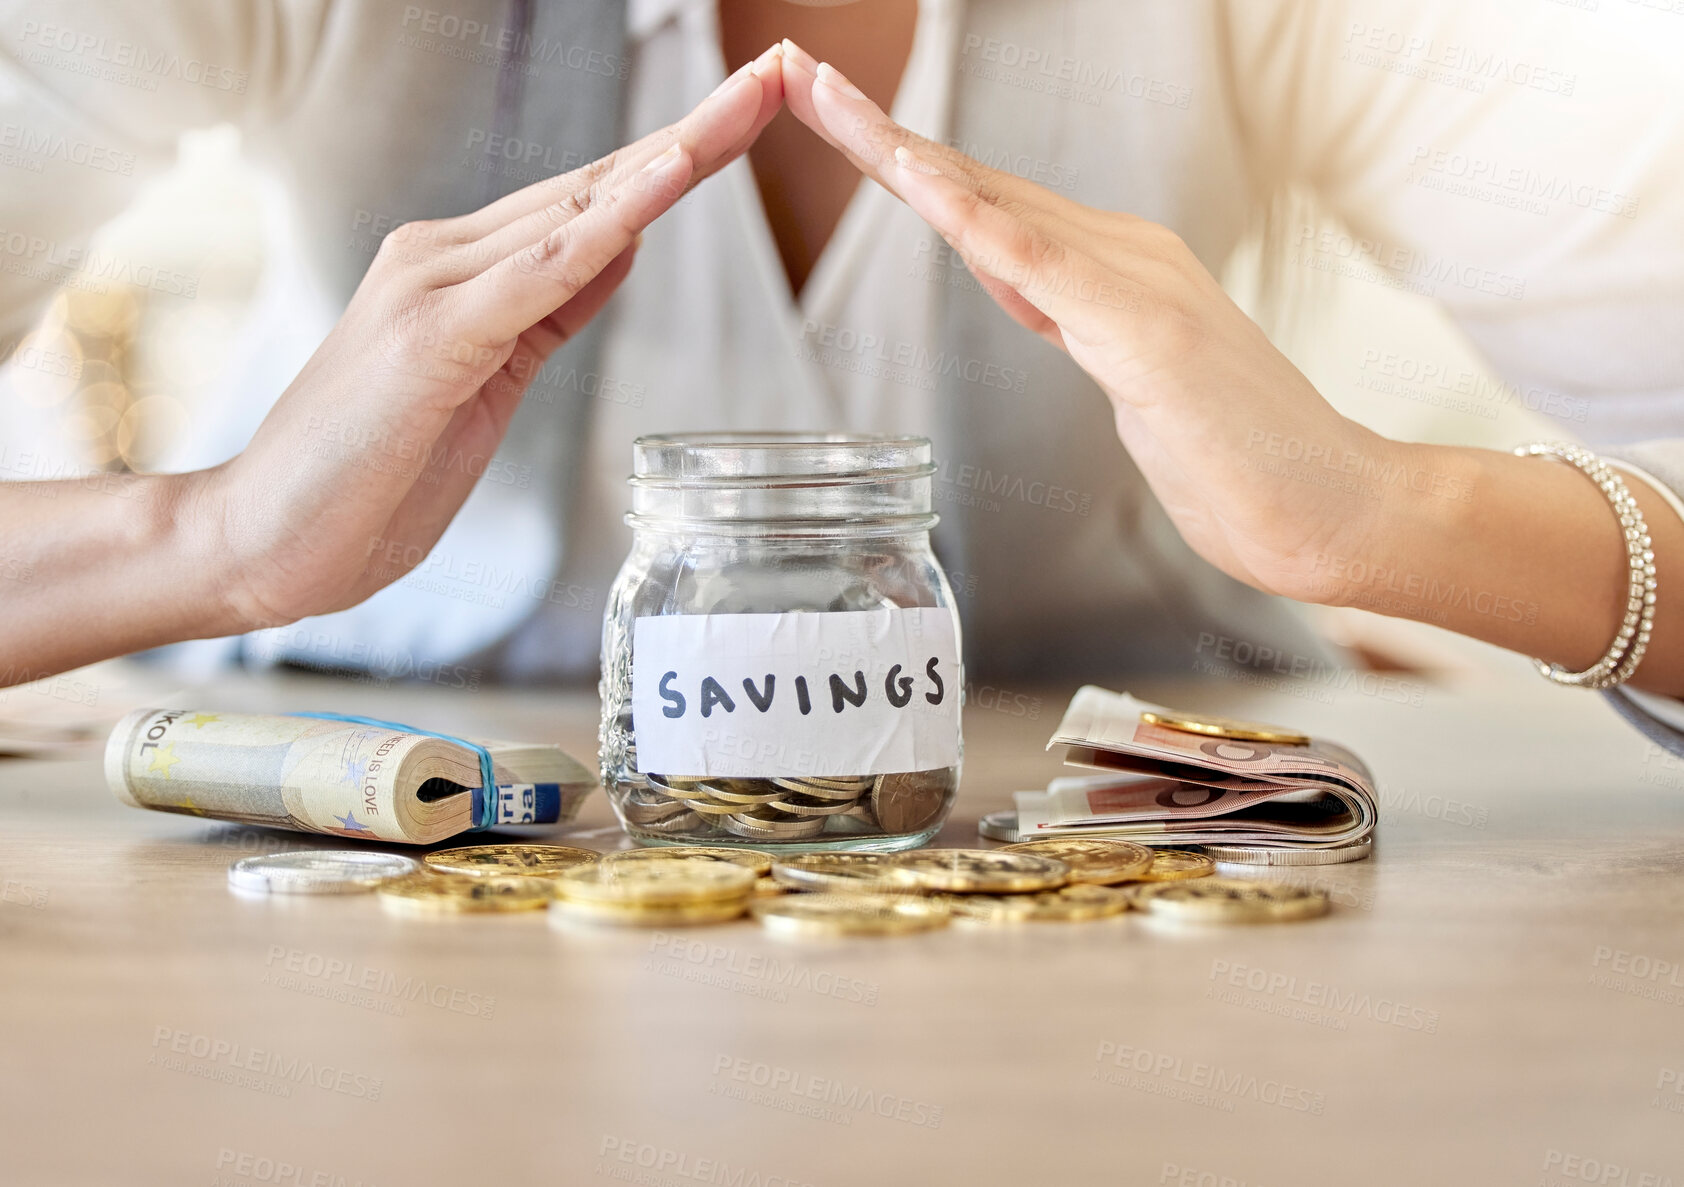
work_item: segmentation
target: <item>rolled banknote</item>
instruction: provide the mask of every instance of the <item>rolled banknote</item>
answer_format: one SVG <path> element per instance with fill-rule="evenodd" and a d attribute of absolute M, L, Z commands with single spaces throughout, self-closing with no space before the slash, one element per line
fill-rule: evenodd
<path fill-rule="evenodd" d="M 136 807 L 369 840 L 428 844 L 477 827 L 487 814 L 479 752 L 460 743 L 403 728 L 300 716 L 243 714 L 150 708 L 131 712 L 113 729 L 105 751 L 106 780 L 118 798 Z M 496 780 L 490 814 L 495 824 L 549 823 L 572 818 L 597 778 L 554 745 L 475 740 L 491 752 Z"/>

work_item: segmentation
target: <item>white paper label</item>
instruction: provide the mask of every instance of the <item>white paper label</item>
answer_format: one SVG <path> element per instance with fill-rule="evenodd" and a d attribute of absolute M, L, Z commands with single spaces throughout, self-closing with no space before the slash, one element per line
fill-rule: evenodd
<path fill-rule="evenodd" d="M 639 769 L 660 774 L 740 777 L 843 776 L 940 769 L 958 762 L 962 684 L 954 619 L 948 609 L 918 608 L 864 611 L 654 616 L 635 620 L 632 703 Z"/>

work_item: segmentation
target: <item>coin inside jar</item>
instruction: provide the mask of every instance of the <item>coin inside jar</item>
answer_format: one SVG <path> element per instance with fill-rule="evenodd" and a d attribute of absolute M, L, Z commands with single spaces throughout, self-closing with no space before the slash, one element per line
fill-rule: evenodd
<path fill-rule="evenodd" d="M 1027 853 L 1008 853 L 1003 850 L 931 849 L 895 854 L 890 860 L 899 880 L 931 890 L 967 893 L 1012 893 L 1053 889 L 1067 883 L 1071 868 L 1063 861 Z"/>
<path fill-rule="evenodd" d="M 781 790 L 809 799 L 850 805 L 857 801 L 862 793 L 860 788 L 839 786 L 832 782 L 823 782 L 791 778 L 775 778 L 768 781 Z"/>
<path fill-rule="evenodd" d="M 1008 845 L 994 852 L 1011 852 L 1035 854 L 1063 861 L 1070 867 L 1070 881 L 1077 883 L 1110 884 L 1138 878 L 1154 863 L 1154 853 L 1145 846 L 1122 840 L 1047 838 Z"/>
<path fill-rule="evenodd" d="M 889 835 L 916 832 L 934 822 L 941 813 L 953 789 L 953 781 L 948 770 L 882 774 L 875 781 L 871 795 L 872 812 L 882 830 Z"/>
<path fill-rule="evenodd" d="M 698 792 L 719 803 L 750 806 L 768 803 L 778 798 L 776 789 L 767 787 L 763 781 L 746 779 L 720 779 L 698 783 L 695 787 Z"/>

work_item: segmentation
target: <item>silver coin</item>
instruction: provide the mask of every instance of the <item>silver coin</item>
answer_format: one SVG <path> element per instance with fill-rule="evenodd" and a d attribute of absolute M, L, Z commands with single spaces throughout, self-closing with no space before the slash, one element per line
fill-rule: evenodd
<path fill-rule="evenodd" d="M 872 776 L 840 777 L 814 777 L 804 777 L 803 781 L 811 785 L 838 790 L 864 792 L 872 788 L 876 778 Z"/>
<path fill-rule="evenodd" d="M 1348 863 L 1368 858 L 1373 852 L 1373 838 L 1369 837 L 1347 845 L 1325 848 L 1297 848 L 1249 847 L 1218 845 L 1200 845 L 1200 849 L 1217 863 L 1224 864 L 1286 867 L 1293 866 L 1318 866 Z"/>
<path fill-rule="evenodd" d="M 765 806 L 800 817 L 817 817 L 837 815 L 854 811 L 857 805 L 850 802 L 802 801 L 791 797 L 772 801 Z"/>
<path fill-rule="evenodd" d="M 789 818 L 780 813 L 777 820 L 745 813 L 732 816 L 723 817 L 719 820 L 727 830 L 742 836 L 760 839 L 796 840 L 809 838 L 824 832 L 825 818 Z"/>
<path fill-rule="evenodd" d="M 631 793 L 620 805 L 621 812 L 627 822 L 635 824 L 651 824 L 681 814 L 688 814 L 687 804 L 662 794 L 638 790 Z"/>
<path fill-rule="evenodd" d="M 820 799 L 844 803 L 851 803 L 859 799 L 866 788 L 849 789 L 837 787 L 811 780 L 788 778 L 775 778 L 770 781 L 784 790 Z"/>
<path fill-rule="evenodd" d="M 852 836 L 882 835 L 882 831 L 866 809 L 859 805 L 854 805 L 848 812 L 828 818 L 827 832 Z"/>
<path fill-rule="evenodd" d="M 764 780 L 732 779 L 710 781 L 699 784 L 697 789 L 707 794 L 709 798 L 717 802 L 749 806 L 768 803 L 778 798 L 781 794 L 777 788 L 768 786 Z"/>
<path fill-rule="evenodd" d="M 645 776 L 651 787 L 661 793 L 672 798 L 689 802 L 700 800 L 711 800 L 711 797 L 698 786 L 680 783 L 676 781 L 670 782 L 663 781 L 655 776 Z"/>
<path fill-rule="evenodd" d="M 331 850 L 311 850 L 250 857 L 237 860 L 228 869 L 228 882 L 232 888 L 250 892 L 298 894 L 343 894 L 370 891 L 383 882 L 420 871 L 420 864 L 412 858 L 386 853 Z"/>
<path fill-rule="evenodd" d="M 1014 843 L 1019 840 L 1017 812 L 1012 808 L 985 814 L 978 823 L 978 832 L 982 837 L 994 840 Z"/>
<path fill-rule="evenodd" d="M 729 815 L 742 812 L 745 806 L 741 804 L 721 803 L 710 800 L 692 800 L 687 804 L 691 811 L 701 815 L 713 817 Z"/>
<path fill-rule="evenodd" d="M 681 790 L 692 789 L 702 782 L 702 778 L 669 775 L 654 773 L 646 773 L 642 776 L 651 787 L 669 793 L 675 789 Z"/>
<path fill-rule="evenodd" d="M 660 835 L 682 835 L 704 830 L 706 826 L 702 817 L 692 811 L 686 810 L 679 814 L 655 821 L 641 824 L 637 826 L 644 832 Z"/>

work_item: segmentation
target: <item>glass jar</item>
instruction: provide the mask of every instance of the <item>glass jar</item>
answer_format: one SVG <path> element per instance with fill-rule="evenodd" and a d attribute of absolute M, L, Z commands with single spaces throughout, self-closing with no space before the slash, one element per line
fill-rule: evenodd
<path fill-rule="evenodd" d="M 960 628 L 949 584 L 930 547 L 932 462 L 928 439 L 838 434 L 737 433 L 651 436 L 634 443 L 633 546 L 608 599 L 603 633 L 600 740 L 603 783 L 626 833 L 642 844 L 736 845 L 771 850 L 847 849 L 888 851 L 920 846 L 938 832 L 957 794 L 962 754 Z"/>

